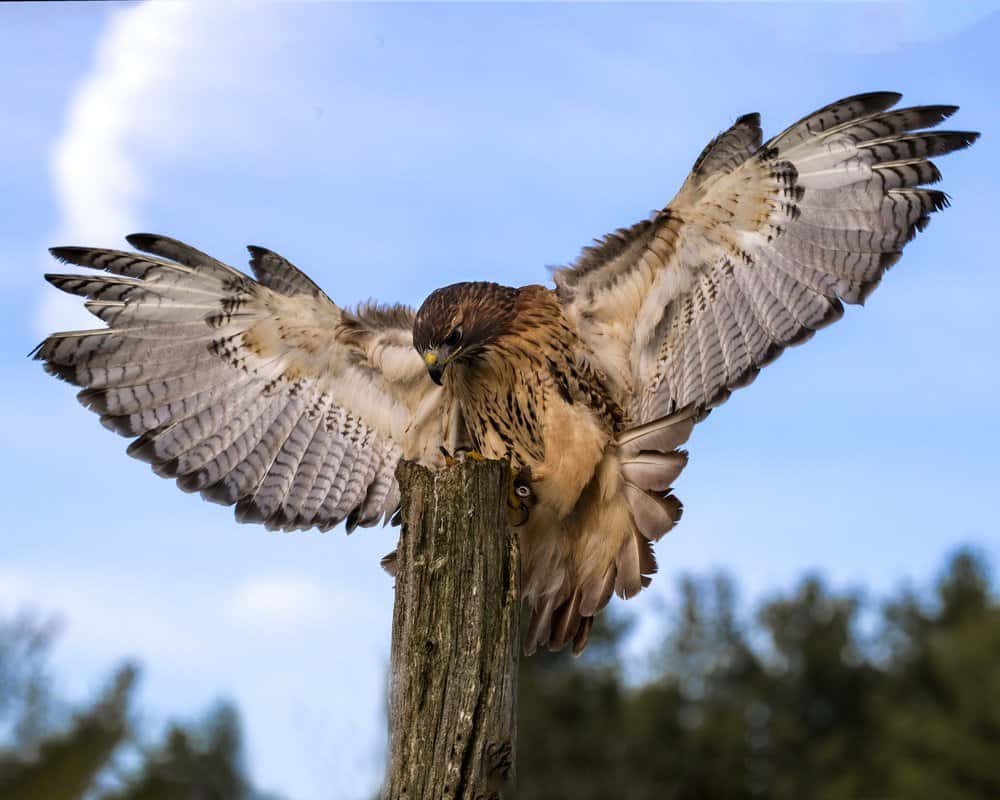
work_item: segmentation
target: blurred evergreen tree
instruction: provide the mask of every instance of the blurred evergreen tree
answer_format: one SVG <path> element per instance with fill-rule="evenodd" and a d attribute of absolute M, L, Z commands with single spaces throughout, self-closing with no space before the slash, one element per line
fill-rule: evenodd
<path fill-rule="evenodd" d="M 866 605 L 858 592 L 833 592 L 819 578 L 805 578 L 793 591 L 761 603 L 754 614 L 742 614 L 733 582 L 724 576 L 682 579 L 675 614 L 643 674 L 626 668 L 622 652 L 632 624 L 627 616 L 603 614 L 582 657 L 542 653 L 521 661 L 516 800 L 934 800 L 995 800 L 1000 794 L 1000 607 L 983 560 L 963 551 L 951 559 L 932 592 L 903 591 L 879 609 Z M 10 800 L 259 800 L 242 765 L 240 724 L 235 709 L 222 704 L 198 724 L 171 726 L 157 745 L 144 744 L 136 729 L 131 699 L 137 671 L 123 666 L 93 702 L 69 714 L 53 691 L 46 658 L 56 626 L 32 616 L 0 620 L 0 797 Z M 879 612 L 874 634 L 866 639 L 861 632 L 864 609 Z"/>
<path fill-rule="evenodd" d="M 595 798 L 702 800 L 996 800 L 1000 792 L 1000 610 L 982 561 L 965 552 L 953 557 L 929 607 L 912 593 L 904 593 L 883 607 L 880 634 L 868 642 L 860 633 L 863 597 L 855 592 L 834 593 L 817 578 L 805 578 L 792 593 L 768 600 L 750 618 L 740 618 L 733 583 L 725 577 L 681 581 L 678 613 L 653 661 L 652 675 L 640 681 L 625 675 L 617 653 L 628 624 L 619 618 L 594 627 L 601 635 L 599 651 L 576 660 L 562 654 L 534 656 L 521 664 L 517 799 Z"/>
<path fill-rule="evenodd" d="M 857 632 L 861 598 L 853 593 L 835 596 L 816 578 L 806 579 L 792 597 L 771 601 L 760 610 L 759 621 L 769 637 L 767 682 L 759 699 L 768 710 L 765 757 L 768 776 L 766 796 L 780 800 L 845 800 L 884 797 L 883 739 L 875 705 L 885 675 L 869 661 Z"/>
<path fill-rule="evenodd" d="M 138 672 L 135 666 L 125 665 L 116 672 L 109 687 L 87 707 L 68 716 L 61 713 L 62 703 L 54 696 L 46 662 L 55 627 L 30 616 L 24 615 L 0 622 L 0 746 L 0 797 L 4 800 L 194 800 L 265 800 L 263 795 L 253 790 L 242 763 L 242 736 L 237 712 L 229 705 L 220 705 L 198 725 L 171 725 L 158 746 L 144 745 L 133 719 L 132 694 Z"/>
<path fill-rule="evenodd" d="M 572 798 L 579 800 L 607 797 L 606 786 L 621 785 L 627 744 L 624 691 L 617 648 L 628 624 L 624 619 L 601 615 L 595 624 L 588 648 L 579 659 L 543 651 L 520 661 L 519 682 L 518 759 L 518 798 Z"/>
<path fill-rule="evenodd" d="M 910 592 L 889 606 L 886 614 L 887 638 L 896 643 L 889 664 L 889 678 L 883 710 L 890 751 L 888 762 L 891 779 L 889 796 L 917 800 L 968 800 L 972 798 L 1000 798 L 1000 606 L 991 591 L 985 564 L 968 551 L 954 556 L 937 587 L 935 603 L 929 608 Z"/>
<path fill-rule="evenodd" d="M 27 612 L 23 612 L 8 619 L 0 617 L 0 737 L 21 748 L 26 748 L 37 742 L 46 728 L 52 724 L 54 713 L 51 680 L 47 667 L 48 652 L 58 629 L 56 622 Z"/>
<path fill-rule="evenodd" d="M 128 733 L 127 716 L 129 697 L 137 675 L 133 667 L 123 667 L 115 676 L 110 686 L 89 709 L 77 714 L 69 729 L 43 738 L 26 754 L 8 753 L 0 758 L 0 797 L 11 800 L 79 800 L 96 784 L 98 777 Z"/>
<path fill-rule="evenodd" d="M 253 795 L 241 763 L 241 735 L 238 717 L 234 709 L 226 705 L 220 705 L 200 725 L 188 728 L 171 725 L 161 745 L 145 752 L 140 769 L 128 779 L 126 787 L 102 796 L 102 800 L 249 800 Z"/>

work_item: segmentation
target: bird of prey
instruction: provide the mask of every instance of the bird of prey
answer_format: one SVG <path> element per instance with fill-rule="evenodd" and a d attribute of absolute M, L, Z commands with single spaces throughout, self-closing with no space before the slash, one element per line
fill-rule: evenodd
<path fill-rule="evenodd" d="M 533 611 L 524 648 L 584 649 L 594 617 L 614 593 L 627 599 L 646 587 L 657 567 L 651 546 L 677 523 L 683 507 L 670 488 L 688 460 L 682 446 L 695 425 L 781 353 L 842 316 L 844 303 L 863 304 L 908 242 L 949 199 L 929 186 L 941 178 L 930 158 L 969 146 L 977 133 L 929 130 L 957 111 L 946 104 L 894 109 L 901 95 L 877 91 L 832 102 L 762 144 L 759 114 L 744 115 L 706 146 L 674 200 L 649 218 L 595 242 L 571 265 L 554 270 L 554 288 L 469 281 L 437 289 L 418 308 L 369 304 L 351 309 L 339 307 L 305 274 L 274 252 L 250 246 L 251 277 L 177 240 L 145 233 L 126 237 L 140 253 L 80 247 L 54 247 L 57 260 L 107 273 L 46 275 L 57 288 L 80 296 L 106 328 L 52 334 L 35 352 L 49 372 L 83 387 L 78 397 L 111 430 L 134 439 L 127 450 L 186 491 L 235 507 L 236 518 L 283 530 L 367 526 L 391 518 L 400 501 L 394 468 L 401 457 L 433 465 L 464 448 L 512 462 L 522 503 L 523 596 Z"/>

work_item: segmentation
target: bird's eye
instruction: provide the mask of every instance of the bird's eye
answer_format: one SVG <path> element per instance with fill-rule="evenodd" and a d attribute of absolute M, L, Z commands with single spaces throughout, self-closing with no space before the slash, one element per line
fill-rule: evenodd
<path fill-rule="evenodd" d="M 449 334 L 443 343 L 449 347 L 456 347 L 462 340 L 463 332 L 461 326 L 456 326 Z"/>
<path fill-rule="evenodd" d="M 520 484 L 515 487 L 515 492 L 518 497 L 522 498 L 526 498 L 530 496 L 531 492 L 530 488 L 524 484 Z"/>

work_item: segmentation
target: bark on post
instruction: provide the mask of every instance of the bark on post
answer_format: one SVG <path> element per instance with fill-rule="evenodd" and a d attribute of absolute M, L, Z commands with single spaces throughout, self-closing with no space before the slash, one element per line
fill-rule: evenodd
<path fill-rule="evenodd" d="M 500 798 L 503 785 L 513 776 L 520 596 L 518 538 L 508 523 L 506 505 L 510 476 L 507 462 L 466 460 L 436 473 L 409 462 L 400 462 L 397 474 L 402 491 L 402 531 L 398 550 L 389 693 L 390 757 L 384 800 L 420 800 Z"/>

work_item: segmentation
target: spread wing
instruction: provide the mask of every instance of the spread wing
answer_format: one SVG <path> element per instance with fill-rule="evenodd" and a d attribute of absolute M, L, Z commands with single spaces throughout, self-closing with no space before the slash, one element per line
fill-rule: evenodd
<path fill-rule="evenodd" d="M 761 146 L 759 116 L 745 115 L 706 147 L 674 201 L 651 218 L 615 233 L 585 250 L 575 265 L 555 271 L 555 280 L 564 307 L 622 392 L 635 422 L 657 419 L 687 405 L 704 411 L 723 402 L 734 388 L 746 385 L 788 346 L 799 344 L 842 315 L 842 303 L 862 304 L 914 234 L 926 226 L 930 214 L 949 204 L 945 193 L 925 187 L 939 180 L 941 174 L 929 159 L 970 145 L 978 133 L 927 131 L 956 112 L 955 106 L 929 106 L 889 110 L 901 98 L 897 93 L 879 92 L 844 99 L 815 112 Z"/>
<path fill-rule="evenodd" d="M 150 463 L 157 474 L 175 479 L 181 488 L 222 504 L 235 504 L 237 519 L 287 530 L 316 526 L 325 530 L 346 519 L 349 528 L 378 523 L 398 506 L 395 466 L 402 453 L 415 458 L 442 445 L 441 394 L 431 382 L 411 340 L 412 309 L 365 306 L 351 312 L 338 307 L 300 270 L 270 251 L 252 247 L 250 265 L 257 280 L 186 245 L 164 237 L 142 234 L 127 237 L 132 246 L 152 255 L 75 247 L 53 248 L 53 256 L 65 262 L 110 273 L 46 275 L 61 290 L 87 298 L 85 306 L 108 326 L 102 329 L 53 334 L 34 353 L 48 371 L 84 388 L 78 397 L 110 430 L 135 438 L 127 452 Z"/>

